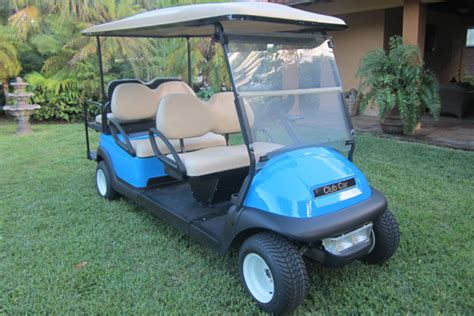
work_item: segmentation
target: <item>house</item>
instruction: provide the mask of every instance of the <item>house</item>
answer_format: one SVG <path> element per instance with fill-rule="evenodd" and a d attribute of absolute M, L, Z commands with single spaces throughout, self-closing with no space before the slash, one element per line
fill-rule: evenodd
<path fill-rule="evenodd" d="M 405 42 L 418 45 L 423 55 L 426 67 L 434 71 L 440 84 L 440 92 L 443 104 L 442 111 L 461 118 L 467 111 L 474 112 L 472 101 L 473 97 L 465 92 L 460 88 L 453 88 L 450 82 L 457 81 L 463 81 L 465 73 L 474 76 L 474 0 L 270 0 L 314 12 L 336 16 L 342 18 L 349 26 L 348 30 L 329 33 L 335 41 L 335 51 L 343 84 L 343 89 L 347 91 L 353 88 L 358 89 L 360 79 L 355 76 L 361 59 L 369 51 L 376 48 L 388 48 L 389 38 L 394 35 L 401 35 Z M 364 114 L 376 115 L 377 111 L 369 108 Z M 454 89 L 461 89 L 461 91 L 451 91 Z"/>
<path fill-rule="evenodd" d="M 431 0 L 316 0 L 311 2 L 293 1 L 298 8 L 319 13 L 337 16 L 345 20 L 349 27 L 347 31 L 331 33 L 335 41 L 336 47 L 335 51 L 341 75 L 345 90 L 358 87 L 359 81 L 355 74 L 361 59 L 369 51 L 376 48 L 387 48 L 389 38 L 394 35 L 401 35 L 406 42 L 418 45 L 423 53 L 426 66 L 434 71 L 440 83 L 447 83 L 452 80 L 462 81 L 465 71 L 474 76 L 474 50 L 473 43 L 466 44 L 467 33 L 470 28 L 474 33 L 474 1 L 470 0 L 447 1 Z"/>
<path fill-rule="evenodd" d="M 405 42 L 418 45 L 428 68 L 434 71 L 440 84 L 440 93 L 442 105 L 441 113 L 467 119 L 459 120 L 447 116 L 436 122 L 425 120 L 422 135 L 418 138 L 433 144 L 472 150 L 474 142 L 474 92 L 450 83 L 454 81 L 463 81 L 465 73 L 474 78 L 474 0 L 301 0 L 262 0 L 282 3 L 310 11 L 339 17 L 346 21 L 349 29 L 330 33 L 335 42 L 335 50 L 344 90 L 357 89 L 360 81 L 356 76 L 356 71 L 363 56 L 369 51 L 376 48 L 388 48 L 389 38 L 394 35 L 401 35 Z M 378 131 L 378 120 L 364 115 L 352 119 L 356 129 L 369 132 Z M 371 105 L 362 114 L 377 115 L 378 111 Z"/>

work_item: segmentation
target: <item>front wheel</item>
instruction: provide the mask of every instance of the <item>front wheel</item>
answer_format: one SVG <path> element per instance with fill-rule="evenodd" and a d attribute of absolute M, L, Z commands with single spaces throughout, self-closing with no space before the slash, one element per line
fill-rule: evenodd
<path fill-rule="evenodd" d="M 96 171 L 96 184 L 97 190 L 100 196 L 105 198 L 109 200 L 113 200 L 119 197 L 119 193 L 113 189 L 112 184 L 111 177 L 107 166 L 104 161 L 100 161 L 97 166 Z"/>
<path fill-rule="evenodd" d="M 239 256 L 239 269 L 241 280 L 246 290 L 255 301 L 260 308 L 267 312 L 279 314 L 289 313 L 302 303 L 308 291 L 309 282 L 306 267 L 302 257 L 296 247 L 283 237 L 273 233 L 259 233 L 247 239 L 241 246 Z"/>
<path fill-rule="evenodd" d="M 368 254 L 361 258 L 362 261 L 368 264 L 377 264 L 381 265 L 391 258 L 399 246 L 400 237 L 399 228 L 395 218 L 389 210 L 386 210 L 373 224 L 373 230 L 371 236 L 373 246 Z"/>

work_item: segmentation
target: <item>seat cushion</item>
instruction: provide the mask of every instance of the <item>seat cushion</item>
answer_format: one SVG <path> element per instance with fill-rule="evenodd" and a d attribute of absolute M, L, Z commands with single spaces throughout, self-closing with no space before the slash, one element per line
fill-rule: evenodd
<path fill-rule="evenodd" d="M 225 146 L 226 144 L 225 138 L 221 135 L 216 134 L 212 133 L 208 133 L 202 136 L 184 139 L 184 147 L 186 151 L 192 151 L 208 147 Z M 154 154 L 148 135 L 137 138 L 129 140 L 136 152 L 136 156 L 140 158 L 152 157 Z M 155 138 L 160 151 L 165 155 L 170 153 L 167 147 L 161 139 Z M 170 142 L 173 146 L 176 151 L 181 152 L 179 140 L 170 140 Z"/>
<path fill-rule="evenodd" d="M 191 177 L 196 176 L 200 176 L 249 166 L 250 163 L 248 153 L 245 145 L 237 145 L 235 146 L 223 146 L 206 148 L 192 152 L 179 154 L 180 157 L 186 169 L 187 175 Z M 262 156 L 272 151 L 282 147 L 281 145 L 272 143 L 262 142 L 257 142 L 253 144 L 257 161 Z M 168 155 L 169 158 L 173 159 L 172 155 Z"/>

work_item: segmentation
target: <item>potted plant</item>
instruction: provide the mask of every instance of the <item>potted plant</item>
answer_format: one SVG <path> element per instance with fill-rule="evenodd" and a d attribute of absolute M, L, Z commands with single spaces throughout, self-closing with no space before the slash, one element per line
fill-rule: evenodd
<path fill-rule="evenodd" d="M 418 46 L 404 44 L 401 36 L 392 36 L 389 41 L 389 49 L 387 53 L 382 49 L 376 49 L 367 53 L 362 60 L 356 75 L 361 78 L 360 91 L 365 91 L 361 106 L 362 111 L 372 101 L 379 109 L 382 130 L 387 133 L 412 134 L 423 113 L 427 110 L 437 119 L 439 115 L 441 105 L 438 90 L 438 85 L 434 75 L 430 70 L 425 69 Z"/>

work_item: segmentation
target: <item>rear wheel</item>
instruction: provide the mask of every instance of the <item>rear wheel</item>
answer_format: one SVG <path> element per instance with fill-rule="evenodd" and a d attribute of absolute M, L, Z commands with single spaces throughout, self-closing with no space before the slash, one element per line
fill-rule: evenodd
<path fill-rule="evenodd" d="M 97 166 L 96 171 L 96 184 L 97 190 L 100 196 L 110 200 L 116 199 L 120 196 L 119 193 L 114 190 L 112 186 L 110 174 L 107 167 L 106 163 L 104 161 L 100 161 Z"/>
<path fill-rule="evenodd" d="M 386 210 L 373 224 L 373 229 L 371 237 L 373 243 L 373 247 L 367 255 L 361 258 L 362 261 L 368 264 L 377 264 L 381 265 L 391 258 L 396 251 L 399 245 L 400 237 L 399 228 L 395 218 L 389 210 Z"/>
<path fill-rule="evenodd" d="M 259 233 L 247 239 L 241 246 L 239 256 L 239 268 L 241 279 L 245 289 L 256 302 L 259 307 L 265 311 L 278 314 L 287 313 L 292 311 L 303 302 L 308 290 L 308 284 L 309 282 L 307 272 L 303 259 L 296 247 L 283 237 L 273 233 Z"/>

